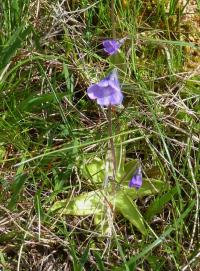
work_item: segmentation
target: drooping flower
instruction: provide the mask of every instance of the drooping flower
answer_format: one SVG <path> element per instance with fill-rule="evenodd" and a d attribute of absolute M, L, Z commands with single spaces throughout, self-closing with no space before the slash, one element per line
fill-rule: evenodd
<path fill-rule="evenodd" d="M 117 41 L 117 40 L 112 39 L 108 40 L 104 40 L 103 43 L 103 47 L 105 48 L 103 48 L 106 53 L 110 55 L 116 54 L 123 43 L 124 43 L 125 39 L 125 38 L 122 39 Z"/>
<path fill-rule="evenodd" d="M 139 189 L 142 185 L 142 176 L 141 167 L 138 167 L 129 183 L 129 187 L 136 187 L 134 188 Z"/>
<path fill-rule="evenodd" d="M 90 99 L 97 99 L 97 103 L 102 106 L 117 105 L 121 104 L 123 99 L 123 94 L 122 94 L 120 86 L 116 69 L 114 69 L 109 75 L 99 82 L 95 84 L 93 84 L 87 89 L 87 93 Z"/>

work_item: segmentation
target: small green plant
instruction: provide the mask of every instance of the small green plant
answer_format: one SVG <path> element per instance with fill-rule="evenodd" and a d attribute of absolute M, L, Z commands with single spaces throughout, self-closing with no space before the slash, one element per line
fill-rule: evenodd
<path fill-rule="evenodd" d="M 80 195 L 71 199 L 67 199 L 55 202 L 50 211 L 56 211 L 66 215 L 83 216 L 93 215 L 94 219 L 94 223 L 98 226 L 102 234 L 110 234 L 112 231 L 112 221 L 115 211 L 120 213 L 134 225 L 142 234 L 146 235 L 147 231 L 143 217 L 138 208 L 135 202 L 138 198 L 142 198 L 149 195 L 157 194 L 162 190 L 166 189 L 166 185 L 162 180 L 150 179 L 144 179 L 140 189 L 132 188 L 128 186 L 133 175 L 137 168 L 138 164 L 137 160 L 131 160 L 125 163 L 125 154 L 126 156 L 125 148 L 116 144 L 115 150 L 117 170 L 116 171 L 116 178 L 113 180 L 112 169 L 108 166 L 112 164 L 110 160 L 111 154 L 109 149 L 104 160 L 103 160 L 96 156 L 90 163 L 85 162 L 82 167 L 81 165 L 82 177 L 92 184 L 94 188 L 92 191 L 80 194 Z M 120 136 L 118 138 L 115 142 L 119 140 Z"/>

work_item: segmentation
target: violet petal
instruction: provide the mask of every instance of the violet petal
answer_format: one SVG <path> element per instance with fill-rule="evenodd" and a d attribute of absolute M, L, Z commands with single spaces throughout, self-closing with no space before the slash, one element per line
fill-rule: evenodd
<path fill-rule="evenodd" d="M 129 187 L 136 187 L 134 188 L 139 189 L 142 185 L 142 177 L 141 168 L 138 168 L 135 172 L 132 178 L 129 183 Z"/>
<path fill-rule="evenodd" d="M 87 93 L 90 99 L 97 99 L 97 103 L 102 106 L 115 105 L 121 104 L 123 99 L 123 95 L 121 91 L 119 82 L 116 70 L 113 70 L 109 75 L 99 82 L 95 84 L 93 84 L 87 89 Z"/>
<path fill-rule="evenodd" d="M 104 51 L 110 55 L 112 55 L 118 52 L 119 49 L 121 45 L 118 41 L 114 40 L 105 40 L 104 42 L 103 40 Z"/>

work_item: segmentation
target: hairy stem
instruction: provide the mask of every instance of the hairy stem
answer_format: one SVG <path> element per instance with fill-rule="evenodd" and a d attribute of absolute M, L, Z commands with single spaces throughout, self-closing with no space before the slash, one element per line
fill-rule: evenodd
<path fill-rule="evenodd" d="M 115 152 L 114 141 L 112 137 L 112 116 L 111 105 L 109 105 L 108 110 L 107 116 L 108 122 L 108 130 L 110 138 L 110 146 L 112 155 L 113 167 L 113 177 L 115 180 L 116 172 L 116 167 L 117 169 L 116 162 L 116 157 Z"/>
<path fill-rule="evenodd" d="M 115 181 L 116 171 L 116 157 L 115 152 L 114 141 L 112 137 L 112 116 L 111 105 L 109 105 L 108 110 L 107 116 L 108 122 L 108 130 L 110 138 L 110 146 L 112 155 L 113 169 L 113 177 Z M 111 0 L 111 11 L 112 29 L 112 38 L 115 39 L 116 39 L 115 19 L 115 0 Z"/>
<path fill-rule="evenodd" d="M 115 22 L 115 0 L 111 0 L 111 13 L 112 27 L 112 38 L 115 39 L 116 39 L 116 35 Z"/>

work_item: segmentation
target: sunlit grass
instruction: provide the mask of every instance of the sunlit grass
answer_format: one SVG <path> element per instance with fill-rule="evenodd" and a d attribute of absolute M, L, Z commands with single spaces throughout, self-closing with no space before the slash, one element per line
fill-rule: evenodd
<path fill-rule="evenodd" d="M 116 1 L 115 10 L 115 26 L 117 38 L 127 37 L 125 45 L 121 47 L 118 62 L 104 55 L 101 45 L 102 40 L 113 36 L 109 1 L 37 1 L 3 0 L 0 6 L 0 24 L 1 28 L 0 47 L 0 92 L 1 98 L 0 141 L 0 266 L 5 270 L 184 270 L 198 270 L 199 256 L 198 236 L 199 232 L 199 165 L 200 157 L 199 146 L 200 138 L 199 73 L 200 69 L 199 56 L 199 29 L 197 24 L 199 13 L 198 0 L 195 4 L 185 1 L 185 6 L 178 1 Z M 162 180 L 167 184 L 168 189 L 156 195 L 147 196 L 136 201 L 149 234 L 145 237 L 121 215 L 110 212 L 111 236 L 103 236 L 93 222 L 93 216 L 67 216 L 59 212 L 51 213 L 50 208 L 59 200 L 70 200 L 83 193 L 99 188 L 97 184 L 83 177 L 82 166 L 91 162 L 96 156 L 104 160 L 110 138 L 107 130 L 108 124 L 105 112 L 86 96 L 86 91 L 91 82 L 97 82 L 108 74 L 108 70 L 116 66 L 119 70 L 120 80 L 125 98 L 123 106 L 113 111 L 113 139 L 120 134 L 122 146 L 126 147 L 126 160 L 141 160 L 144 178 Z"/>

